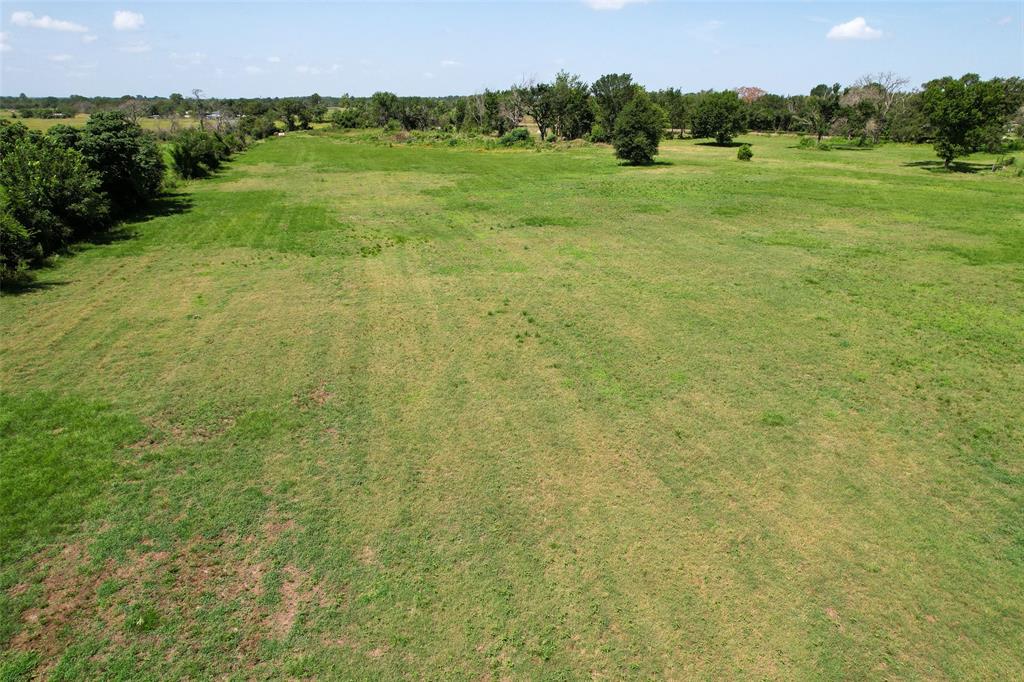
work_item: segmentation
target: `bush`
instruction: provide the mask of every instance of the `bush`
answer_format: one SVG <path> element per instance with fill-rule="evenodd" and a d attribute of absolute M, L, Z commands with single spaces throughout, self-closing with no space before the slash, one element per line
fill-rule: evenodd
<path fill-rule="evenodd" d="M 617 116 L 613 140 L 616 156 L 634 165 L 650 165 L 657 154 L 660 140 L 667 123 L 667 117 L 664 111 L 652 102 L 648 95 L 641 91 L 636 94 Z"/>
<path fill-rule="evenodd" d="M 160 191 L 165 168 L 162 155 L 153 137 L 145 132 L 120 111 L 94 113 L 87 122 L 81 137 L 80 149 L 89 166 L 101 176 L 103 190 L 107 195 L 114 210 L 119 213 L 124 213 L 141 206 L 156 196 Z"/>
<path fill-rule="evenodd" d="M 0 259 L 5 278 L 18 273 L 65 247 L 75 238 L 80 238 L 105 227 L 108 223 L 109 207 L 106 195 L 101 191 L 101 177 L 89 168 L 83 155 L 76 150 L 64 147 L 50 138 L 37 134 L 30 134 L 22 137 L 4 151 L 0 164 L 0 185 L 3 189 L 1 203 L 3 241 L 0 245 Z"/>
<path fill-rule="evenodd" d="M 339 129 L 353 129 L 366 127 L 366 123 L 364 113 L 361 109 L 354 107 L 350 107 L 335 111 L 331 114 L 331 122 L 333 127 Z"/>
<path fill-rule="evenodd" d="M 801 136 L 799 139 L 798 146 L 803 149 L 808 149 L 816 147 L 816 143 L 814 139 L 806 136 Z"/>
<path fill-rule="evenodd" d="M 528 145 L 532 143 L 532 140 L 528 130 L 522 127 L 511 130 L 499 138 L 499 144 L 506 147 Z"/>
<path fill-rule="evenodd" d="M 210 171 L 216 170 L 220 166 L 221 162 L 230 157 L 230 150 L 223 140 L 214 134 L 195 129 L 189 129 L 180 133 L 171 147 L 170 153 L 175 170 L 182 179 L 190 179 L 204 176 Z"/>
<path fill-rule="evenodd" d="M 600 123 L 595 123 L 592 127 L 590 132 L 589 141 L 597 143 L 610 142 L 610 135 Z"/>
<path fill-rule="evenodd" d="M 753 155 L 752 149 L 749 144 L 742 144 L 737 151 L 737 159 L 743 161 L 748 161 L 752 159 Z"/>
<path fill-rule="evenodd" d="M 0 282 L 7 283 L 20 281 L 25 278 L 28 266 L 34 261 L 41 259 L 43 255 L 39 244 L 33 240 L 27 229 L 16 220 L 5 208 L 0 213 Z"/>
<path fill-rule="evenodd" d="M 269 115 L 263 115 L 261 116 L 247 116 L 241 119 L 238 126 L 238 131 L 243 135 L 258 140 L 273 136 L 278 131 L 275 119 Z"/>

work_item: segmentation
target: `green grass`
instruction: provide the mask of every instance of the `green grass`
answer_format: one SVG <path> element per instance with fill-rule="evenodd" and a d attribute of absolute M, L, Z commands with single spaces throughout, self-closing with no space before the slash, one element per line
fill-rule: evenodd
<path fill-rule="evenodd" d="M 891 145 L 871 150 L 798 150 L 793 137 L 750 136 L 755 160 L 741 164 L 732 149 L 669 141 L 654 168 L 619 167 L 605 146 L 535 152 L 374 143 L 313 133 L 259 143 L 215 178 L 186 185 L 150 218 L 41 272 L 36 287 L 2 299 L 2 555 L 0 589 L 4 673 L 79 678 L 691 678 L 1021 678 L 1024 668 L 1024 182 L 1009 172 L 946 173 L 934 165 L 930 148 Z"/>

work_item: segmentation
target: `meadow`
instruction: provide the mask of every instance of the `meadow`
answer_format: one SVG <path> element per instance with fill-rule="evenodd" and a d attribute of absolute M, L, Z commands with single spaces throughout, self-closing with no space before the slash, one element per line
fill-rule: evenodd
<path fill-rule="evenodd" d="M 0 382 L 0 644 L 3 678 L 409 678 L 1020 679 L 1024 669 L 1024 181 L 983 154 L 946 173 L 930 147 L 889 144 L 872 149 L 800 150 L 794 136 L 750 136 L 754 161 L 739 162 L 735 149 L 673 139 L 651 167 L 623 167 L 607 147 L 586 145 L 546 151 L 376 142 L 366 136 L 316 132 L 259 142 L 211 178 L 183 184 L 137 221 L 38 272 L 35 282 L 2 298 Z"/>

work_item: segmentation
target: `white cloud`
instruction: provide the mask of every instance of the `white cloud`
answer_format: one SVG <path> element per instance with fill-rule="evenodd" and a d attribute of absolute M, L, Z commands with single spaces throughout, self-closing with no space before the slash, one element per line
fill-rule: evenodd
<path fill-rule="evenodd" d="M 60 63 L 73 61 L 72 55 L 68 54 L 53 54 L 48 57 L 49 61 Z"/>
<path fill-rule="evenodd" d="M 250 75 L 257 75 L 261 74 L 265 72 L 263 68 L 258 66 L 250 65 L 245 67 L 245 72 Z"/>
<path fill-rule="evenodd" d="M 269 56 L 271 57 L 267 57 L 266 61 L 269 63 L 280 63 L 282 59 L 278 56 Z"/>
<path fill-rule="evenodd" d="M 8 41 L 10 36 L 5 32 L 0 32 L 0 52 L 8 52 L 13 50 Z"/>
<path fill-rule="evenodd" d="M 424 78 L 430 80 L 435 78 L 435 74 L 431 72 L 424 72 L 423 75 Z"/>
<path fill-rule="evenodd" d="M 18 11 L 11 14 L 11 23 L 18 26 L 28 27 L 65 32 L 85 32 L 89 29 L 82 25 L 68 21 L 55 19 L 47 15 L 36 17 L 33 12 L 27 11 Z"/>
<path fill-rule="evenodd" d="M 857 17 L 849 21 L 834 26 L 828 31 L 826 38 L 834 40 L 872 40 L 882 38 L 882 31 L 869 26 L 864 17 Z"/>
<path fill-rule="evenodd" d="M 648 0 L 583 0 L 590 8 L 598 11 L 619 10 L 627 5 L 632 4 L 644 3 Z"/>
<path fill-rule="evenodd" d="M 450 59 L 445 59 L 440 62 L 441 67 L 455 67 L 463 65 L 458 61 Z"/>
<path fill-rule="evenodd" d="M 138 54 L 148 52 L 151 50 L 151 46 L 147 43 L 143 42 L 135 42 L 122 45 L 117 48 L 121 52 Z"/>
<path fill-rule="evenodd" d="M 98 40 L 98 36 L 92 34 L 82 35 L 81 41 L 85 44 L 89 44 L 94 42 Z"/>
<path fill-rule="evenodd" d="M 113 26 L 116 30 L 120 31 L 137 30 L 145 24 L 144 16 L 140 13 L 124 10 L 119 10 L 114 12 L 113 21 Z"/>
<path fill-rule="evenodd" d="M 1009 15 L 1000 18 L 996 21 L 997 25 L 1002 26 L 1010 25 L 1013 21 L 1013 17 Z"/>

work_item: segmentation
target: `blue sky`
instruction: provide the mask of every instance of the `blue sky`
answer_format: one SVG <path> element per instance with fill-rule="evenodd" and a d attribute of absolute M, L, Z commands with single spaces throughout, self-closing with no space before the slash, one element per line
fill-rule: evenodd
<path fill-rule="evenodd" d="M 550 79 L 562 67 L 590 81 L 607 72 L 629 72 L 648 88 L 679 87 L 685 91 L 753 85 L 779 93 L 804 93 L 818 82 L 850 82 L 869 71 L 890 70 L 909 78 L 914 85 L 941 75 L 976 72 L 985 77 L 1024 75 L 1024 0 L 1009 2 L 684 2 L 664 0 L 566 0 L 558 2 L 115 2 L 22 2 L 2 0 L 0 93 L 7 95 L 102 95 L 187 93 L 198 86 L 211 96 L 281 96 L 313 93 L 366 95 L 378 90 L 425 95 L 460 94 L 505 87 L 524 78 Z"/>

